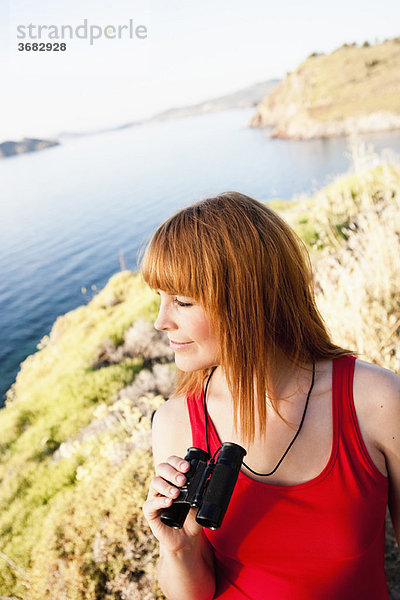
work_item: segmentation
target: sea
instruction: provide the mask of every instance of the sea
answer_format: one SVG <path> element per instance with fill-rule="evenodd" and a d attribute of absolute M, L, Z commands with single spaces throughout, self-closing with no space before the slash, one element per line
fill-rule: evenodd
<path fill-rule="evenodd" d="M 269 130 L 248 128 L 253 109 L 226 111 L 146 124 L 110 132 L 65 140 L 61 145 L 41 151 L 0 160 L 0 407 L 4 404 L 6 390 L 11 386 L 24 359 L 36 351 L 40 339 L 49 332 L 56 317 L 89 302 L 113 274 L 124 268 L 136 270 L 138 253 L 159 223 L 176 210 L 201 199 L 221 192 L 235 190 L 264 201 L 309 195 L 352 168 L 351 147 L 347 138 L 298 141 L 271 139 Z M 400 153 L 400 131 L 360 136 L 359 144 L 371 152 Z"/>

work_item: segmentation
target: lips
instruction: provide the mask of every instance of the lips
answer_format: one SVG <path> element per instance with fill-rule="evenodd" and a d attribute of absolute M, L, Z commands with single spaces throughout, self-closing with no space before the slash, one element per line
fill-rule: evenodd
<path fill-rule="evenodd" d="M 170 344 L 171 348 L 176 349 L 176 350 L 183 349 L 194 343 L 192 341 L 186 342 L 179 342 L 172 340 L 170 340 Z"/>

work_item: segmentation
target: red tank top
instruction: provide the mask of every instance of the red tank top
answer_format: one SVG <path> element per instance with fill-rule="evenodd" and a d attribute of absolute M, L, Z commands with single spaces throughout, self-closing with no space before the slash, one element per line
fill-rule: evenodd
<path fill-rule="evenodd" d="M 284 486 L 258 482 L 241 471 L 221 528 L 215 531 L 203 529 L 214 550 L 217 586 L 214 599 L 222 600 L 389 600 L 384 570 L 385 515 L 388 498 L 388 479 L 381 474 L 372 461 L 362 439 L 353 402 L 352 391 L 355 357 L 341 357 L 333 361 L 332 392 L 333 414 L 333 440 L 330 458 L 322 472 L 312 480 L 296 485 Z M 206 449 L 203 400 L 203 394 L 187 397 L 191 425 L 193 446 Z M 211 419 L 209 423 L 209 440 L 211 453 L 215 452 L 221 444 Z"/>

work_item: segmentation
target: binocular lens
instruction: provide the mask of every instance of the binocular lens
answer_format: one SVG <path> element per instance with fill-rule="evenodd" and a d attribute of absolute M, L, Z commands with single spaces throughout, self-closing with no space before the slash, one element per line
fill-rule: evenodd
<path fill-rule="evenodd" d="M 167 509 L 163 511 L 160 518 L 162 523 L 171 527 L 178 529 L 182 528 L 190 509 L 190 505 L 185 503 L 180 503 L 176 504 L 172 503 L 172 505 Z"/>

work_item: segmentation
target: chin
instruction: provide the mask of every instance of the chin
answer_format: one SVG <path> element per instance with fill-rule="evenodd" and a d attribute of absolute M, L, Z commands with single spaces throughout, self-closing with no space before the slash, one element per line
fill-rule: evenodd
<path fill-rule="evenodd" d="M 198 363 L 187 361 L 175 360 L 176 367 L 177 367 L 180 371 L 188 373 L 196 371 L 207 367 L 200 366 L 199 367 Z"/>
<path fill-rule="evenodd" d="M 192 372 L 207 369 L 217 364 L 218 363 L 214 360 L 215 361 L 196 359 L 192 359 L 181 357 L 175 356 L 175 363 L 177 367 L 180 371 L 187 372 Z"/>

